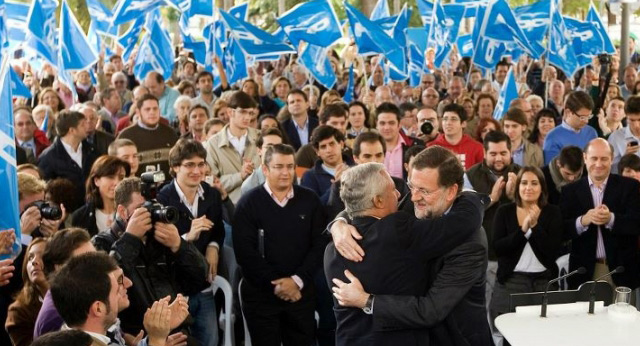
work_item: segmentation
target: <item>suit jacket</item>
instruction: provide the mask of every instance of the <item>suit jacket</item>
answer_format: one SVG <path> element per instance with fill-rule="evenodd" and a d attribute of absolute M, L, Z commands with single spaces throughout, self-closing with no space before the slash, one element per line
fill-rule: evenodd
<path fill-rule="evenodd" d="M 197 240 L 193 242 L 200 252 L 204 255 L 208 246 L 212 242 L 217 243 L 220 249 L 223 246 L 225 234 L 224 225 L 222 219 L 222 202 L 220 193 L 205 182 L 202 182 L 203 192 L 203 197 L 198 200 L 198 217 L 206 214 L 206 218 L 214 223 L 212 229 L 202 232 Z M 157 200 L 165 206 L 173 206 L 177 208 L 180 213 L 180 217 L 176 227 L 181 235 L 188 233 L 191 227 L 193 217 L 187 206 L 183 204 L 177 192 L 174 180 L 162 187 L 157 196 Z M 218 255 L 222 255 L 221 250 Z"/>
<path fill-rule="evenodd" d="M 113 135 L 103 131 L 96 130 L 91 137 L 92 138 L 87 138 L 87 140 L 95 157 L 99 157 L 103 155 L 107 155 L 109 145 L 116 139 Z"/>
<path fill-rule="evenodd" d="M 337 345 L 429 345 L 427 325 L 418 324 L 401 328 L 375 328 L 378 319 L 379 299 L 385 295 L 394 294 L 408 296 L 416 296 L 424 293 L 427 287 L 427 269 L 429 260 L 442 255 L 459 245 L 480 227 L 484 207 L 476 194 L 465 194 L 455 202 L 450 212 L 442 218 L 417 220 L 413 214 L 401 211 L 379 220 L 372 217 L 358 217 L 352 221 L 364 238 L 359 242 L 367 254 L 362 262 L 353 262 L 345 260 L 336 250 L 332 243 L 326 247 L 324 264 L 327 282 L 334 278 L 345 280 L 344 270 L 349 269 L 360 280 L 367 291 L 375 295 L 373 317 L 358 309 L 340 307 L 334 299 L 334 307 L 337 323 L 336 335 Z"/>
<path fill-rule="evenodd" d="M 69 156 L 62 143 L 59 137 L 53 144 L 42 153 L 38 160 L 38 166 L 43 173 L 43 180 L 49 180 L 59 178 L 65 178 L 69 180 L 77 187 L 75 191 L 78 202 L 84 200 L 85 194 L 85 182 L 91 169 L 91 167 L 96 158 L 95 154 L 91 151 L 91 146 L 85 141 L 82 142 L 82 168 Z M 68 213 L 72 212 L 70 209 Z"/>
<path fill-rule="evenodd" d="M 472 234 L 456 247 L 442 256 L 431 261 L 428 270 L 428 291 L 413 297 L 390 295 L 376 296 L 374 304 L 374 331 L 391 331 L 422 326 L 430 328 L 430 345 L 469 345 L 476 346 L 493 345 L 490 328 L 488 323 L 485 296 L 486 269 L 488 260 L 487 255 L 487 241 L 486 234 L 480 223 L 465 222 Z M 406 203 L 403 210 L 413 210 L 413 203 Z"/>
<path fill-rule="evenodd" d="M 600 226 L 608 265 L 611 270 L 621 265 L 625 267 L 625 271 L 619 274 L 615 274 L 611 277 L 616 285 L 634 288 L 639 285 L 637 253 L 638 235 L 640 231 L 640 183 L 633 179 L 610 174 L 606 184 L 602 201 L 615 216 L 613 226 L 610 230 L 604 226 Z M 584 282 L 592 279 L 595 269 L 598 226 L 591 224 L 585 232 L 579 235 L 576 229 L 576 219 L 594 207 L 592 196 L 587 175 L 579 180 L 565 186 L 562 190 L 559 204 L 563 217 L 564 236 L 572 240 L 570 259 L 570 270 L 572 271 L 582 266 L 586 267 L 586 274 L 577 274 L 568 278 L 569 287 L 574 289 Z"/>
<path fill-rule="evenodd" d="M 289 139 L 290 143 L 296 151 L 302 146 L 298 133 L 295 122 L 292 117 L 282 122 L 282 127 L 286 133 L 286 134 Z M 308 123 L 308 134 L 309 142 L 311 142 L 311 135 L 314 129 L 319 125 L 319 121 L 315 118 L 307 115 Z"/>
<path fill-rule="evenodd" d="M 530 142 L 526 139 L 523 139 L 524 147 L 524 153 L 523 158 L 524 166 L 534 166 L 540 168 L 544 166 L 544 162 L 542 149 L 538 146 Z"/>

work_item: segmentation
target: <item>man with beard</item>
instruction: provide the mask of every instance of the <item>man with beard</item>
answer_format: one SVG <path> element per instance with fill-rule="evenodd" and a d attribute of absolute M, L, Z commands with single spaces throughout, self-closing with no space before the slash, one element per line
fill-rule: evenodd
<path fill-rule="evenodd" d="M 402 217 L 396 214 L 374 222 L 383 224 L 382 228 L 360 228 L 357 216 L 353 222 L 359 231 L 338 221 L 331 228 L 334 244 L 327 248 L 325 259 L 328 280 L 334 279 L 334 295 L 337 300 L 336 315 L 339 322 L 337 337 L 349 337 L 359 340 L 356 335 L 369 336 L 375 342 L 386 344 L 387 338 L 408 337 L 407 333 L 414 332 L 412 342 L 416 344 L 491 345 L 491 339 L 484 299 L 487 241 L 478 221 L 469 210 L 468 198 L 476 198 L 465 194 L 458 197 L 463 181 L 463 168 L 453 153 L 441 147 L 431 147 L 417 155 L 412 164 L 410 178 L 411 202 L 405 205 L 405 222 L 383 226 L 386 221 Z M 350 205 L 348 191 L 361 191 L 357 189 L 348 189 L 348 176 L 341 193 L 348 212 L 357 205 Z M 344 275 L 336 270 L 334 247 L 347 261 L 341 259 L 339 264 L 356 273 L 345 271 Z M 385 271 L 398 260 L 404 261 L 400 269 L 393 269 L 393 275 L 385 275 Z M 398 289 L 394 286 L 408 271 L 412 277 Z M 427 239 L 428 248 L 415 253 L 410 251 Z M 423 259 L 430 256 L 442 256 L 424 266 Z M 357 326 L 355 321 L 364 319 L 363 313 L 372 315 Z M 428 336 L 417 333 L 430 327 Z M 413 235 L 419 240 L 410 239 L 408 245 L 402 242 Z M 424 279 L 427 285 L 421 288 L 411 286 L 421 284 Z M 375 197 L 372 202 L 374 206 L 382 202 Z M 344 307 L 364 308 L 362 312 Z M 461 222 L 463 227 L 456 229 L 455 222 Z M 475 207 L 485 209 L 479 200 Z M 369 213 L 369 218 L 384 216 Z M 414 225 L 418 225 L 417 233 L 412 233 Z M 374 272 L 368 272 L 362 268 L 374 268 Z M 362 241 L 355 243 L 352 235 Z M 340 331 L 340 326 L 352 329 Z M 458 241 L 451 238 L 462 235 Z M 345 276 L 351 283 L 343 282 Z M 412 209 L 417 220 L 411 215 Z M 345 319 L 351 315 L 353 320 Z M 458 232 L 467 232 L 464 236 Z"/>
<path fill-rule="evenodd" d="M 71 259 L 54 277 L 51 284 L 51 292 L 56 308 L 65 322 L 62 329 L 73 329 L 82 330 L 93 338 L 93 345 L 125 345 L 121 336 L 114 338 L 107 331 L 120 333 L 119 327 L 114 331 L 112 327 L 116 325 L 118 312 L 126 309 L 129 305 L 127 290 L 133 283 L 126 277 L 113 258 L 102 252 L 91 252 Z M 168 304 L 168 299 L 162 299 L 154 303 L 145 315 L 144 325 L 148 335 L 147 339 L 143 341 L 142 345 L 165 345 L 171 326 L 182 321 L 187 315 L 187 306 L 186 299 L 179 297 L 181 306 L 177 309 Z M 138 344 L 143 335 L 142 330 L 132 344 Z"/>

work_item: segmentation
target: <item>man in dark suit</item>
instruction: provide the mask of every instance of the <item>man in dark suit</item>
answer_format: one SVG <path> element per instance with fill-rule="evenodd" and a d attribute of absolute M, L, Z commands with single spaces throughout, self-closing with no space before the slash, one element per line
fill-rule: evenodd
<path fill-rule="evenodd" d="M 427 149 L 416 156 L 412 166 L 410 187 L 414 204 L 408 207 L 410 214 L 412 209 L 418 219 L 428 219 L 432 222 L 440 222 L 455 215 L 454 220 L 461 220 L 469 235 L 456 242 L 453 248 L 447 248 L 447 241 L 436 240 L 430 245 L 439 250 L 433 252 L 433 256 L 444 256 L 417 271 L 412 280 L 426 280 L 427 286 L 417 294 L 408 294 L 400 292 L 390 292 L 371 298 L 373 307 L 372 328 L 375 333 L 397 333 L 402 330 L 430 328 L 429 337 L 421 340 L 421 344 L 429 342 L 438 345 L 492 345 L 492 340 L 485 309 L 484 292 L 485 274 L 487 263 L 487 246 L 486 237 L 481 227 L 481 221 L 477 223 L 470 217 L 456 215 L 456 207 L 460 201 L 454 203 L 457 192 L 462 185 L 463 168 L 452 152 L 438 146 Z M 332 288 L 341 306 L 365 307 L 366 302 L 363 298 L 374 297 L 365 291 L 357 275 L 349 278 L 352 283 L 346 284 L 339 280 L 333 280 L 337 287 Z M 375 249 L 366 250 L 367 256 L 361 247 L 350 242 L 343 231 L 334 226 L 332 230 L 334 245 L 346 259 L 366 262 L 370 256 L 378 256 Z M 368 292 L 376 293 L 368 281 L 362 276 L 363 282 Z M 450 226 L 439 226 L 435 232 L 448 232 Z M 380 251 L 389 251 L 391 246 L 385 245 Z M 385 262 L 394 258 L 386 252 Z M 358 264 L 342 260 L 350 267 Z M 429 232 L 423 227 L 419 232 Z M 395 230 L 397 236 L 403 233 Z M 432 255 L 423 252 L 422 256 Z M 375 280 L 380 280 L 381 276 L 377 276 Z M 431 281 L 431 288 L 427 291 Z"/>
<path fill-rule="evenodd" d="M 304 145 L 309 143 L 312 131 L 318 126 L 319 122 L 317 118 L 310 117 L 308 113 L 309 104 L 307 95 L 302 91 L 298 89 L 295 89 L 290 91 L 287 97 L 287 108 L 291 116 L 291 118 L 282 122 L 282 126 L 291 144 L 296 151 Z"/>
<path fill-rule="evenodd" d="M 43 179 L 48 180 L 59 178 L 65 178 L 69 180 L 77 186 L 76 191 L 77 200 L 83 200 L 85 196 L 85 182 L 92 165 L 96 158 L 92 152 L 90 147 L 85 140 L 87 136 L 87 122 L 85 117 L 82 113 L 74 111 L 61 111 L 56 120 L 56 129 L 59 136 L 54 143 L 43 152 L 38 160 L 38 166 L 43 173 Z"/>
<path fill-rule="evenodd" d="M 636 288 L 639 283 L 637 253 L 637 240 L 640 233 L 640 185 L 633 179 L 611 174 L 613 151 L 609 143 L 603 139 L 593 139 L 585 148 L 584 157 L 588 175 L 573 183 L 566 185 L 562 190 L 559 204 L 563 214 L 565 236 L 572 240 L 570 259 L 570 271 L 584 266 L 587 273 L 572 276 L 568 280 L 569 287 L 574 289 L 584 282 L 605 274 L 618 266 L 625 266 L 625 272 L 611 276 L 612 284 Z"/>
<path fill-rule="evenodd" d="M 175 178 L 172 182 L 164 186 L 159 192 L 157 198 L 163 205 L 176 207 L 180 213 L 180 218 L 176 224 L 179 234 L 196 246 L 207 261 L 209 268 L 207 279 L 211 284 L 217 274 L 219 259 L 219 248 L 223 246 L 225 233 L 222 217 L 222 200 L 220 192 L 204 182 L 207 153 L 202 144 L 192 139 L 180 139 L 169 153 L 169 163 L 171 167 L 171 173 Z M 218 344 L 217 318 L 214 298 L 209 287 L 198 293 L 190 296 L 190 313 L 194 318 L 194 323 L 191 327 L 192 334 L 202 345 L 209 346 Z"/>
<path fill-rule="evenodd" d="M 96 125 L 100 119 L 97 109 L 90 103 L 85 103 L 80 106 L 78 110 L 84 114 L 87 120 L 87 125 L 88 131 L 86 140 L 95 156 L 97 157 L 108 154 L 108 146 L 115 140 L 114 136 L 106 132 L 96 129 Z"/>

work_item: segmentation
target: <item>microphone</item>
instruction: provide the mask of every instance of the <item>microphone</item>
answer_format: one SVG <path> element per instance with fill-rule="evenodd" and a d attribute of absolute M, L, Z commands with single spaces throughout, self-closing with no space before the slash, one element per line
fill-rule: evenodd
<path fill-rule="evenodd" d="M 557 278 L 549 281 L 545 289 L 543 296 L 541 308 L 541 313 L 540 317 L 546 317 L 548 301 L 548 291 L 551 285 L 552 284 L 559 281 L 567 278 L 576 274 L 585 274 L 587 270 L 583 267 L 581 267 L 571 272 Z"/>
<path fill-rule="evenodd" d="M 619 266 L 612 271 L 594 280 L 585 282 L 592 284 L 589 295 L 589 314 L 594 314 L 595 300 L 595 288 L 598 281 L 614 274 L 618 273 L 622 273 L 626 270 L 623 266 Z"/>

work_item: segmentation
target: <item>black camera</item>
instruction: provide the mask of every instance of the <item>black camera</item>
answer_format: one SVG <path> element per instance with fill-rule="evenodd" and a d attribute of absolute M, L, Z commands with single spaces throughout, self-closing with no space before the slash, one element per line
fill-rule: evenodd
<path fill-rule="evenodd" d="M 157 222 L 175 224 L 179 221 L 179 212 L 177 208 L 170 206 L 165 206 L 161 204 L 155 199 L 158 188 L 165 180 L 165 176 L 163 172 L 159 171 L 149 172 L 141 174 L 141 193 L 146 201 L 142 206 L 150 212 L 153 223 Z"/>
<path fill-rule="evenodd" d="M 176 207 L 168 206 L 164 206 L 156 201 L 154 200 L 145 201 L 142 207 L 147 209 L 151 215 L 152 223 L 159 222 L 163 223 L 176 224 L 179 220 L 179 212 Z"/>
<path fill-rule="evenodd" d="M 45 201 L 37 201 L 33 203 L 32 202 L 32 206 L 36 206 L 39 210 L 42 218 L 50 220 L 58 220 L 62 218 L 62 212 L 60 208 Z"/>
<path fill-rule="evenodd" d="M 611 56 L 605 53 L 603 54 L 599 54 L 598 56 L 598 60 L 601 65 L 608 65 L 612 63 L 612 59 Z"/>
<path fill-rule="evenodd" d="M 434 128 L 433 124 L 429 121 L 425 121 L 420 127 L 421 132 L 425 135 L 431 135 L 434 130 Z"/>

